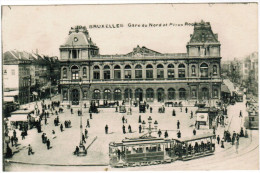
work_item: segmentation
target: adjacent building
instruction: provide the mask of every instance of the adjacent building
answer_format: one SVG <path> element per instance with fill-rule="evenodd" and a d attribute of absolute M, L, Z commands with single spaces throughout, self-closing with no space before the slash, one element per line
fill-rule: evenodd
<path fill-rule="evenodd" d="M 92 40 L 86 27 L 80 26 L 72 27 L 64 44 L 60 46 L 60 60 L 61 76 L 60 80 L 61 90 L 61 99 L 64 104 L 78 105 L 82 101 L 87 103 L 88 100 L 94 100 L 97 102 L 122 100 L 129 101 L 130 98 L 133 101 L 159 102 L 172 101 L 211 101 L 215 102 L 220 99 L 221 85 L 222 81 L 220 72 L 221 66 L 220 42 L 218 40 L 218 35 L 213 33 L 210 22 L 202 22 L 194 24 L 194 31 L 187 40 L 186 49 L 187 53 L 161 53 L 142 46 L 138 46 L 131 52 L 120 55 L 100 55 L 98 46 Z"/>

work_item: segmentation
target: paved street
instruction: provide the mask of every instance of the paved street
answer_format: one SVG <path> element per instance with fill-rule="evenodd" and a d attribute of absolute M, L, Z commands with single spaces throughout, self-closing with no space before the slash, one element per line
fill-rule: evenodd
<path fill-rule="evenodd" d="M 173 107 L 166 107 L 166 113 L 162 114 L 158 113 L 158 107 L 153 106 L 153 113 L 138 114 L 138 108 L 133 108 L 133 116 L 115 112 L 115 108 L 106 108 L 100 109 L 100 114 L 93 114 L 93 118 L 90 122 L 90 128 L 87 128 L 89 134 L 85 146 L 87 147 L 93 140 L 97 136 L 97 140 L 90 146 L 87 157 L 77 157 L 72 154 L 80 140 L 80 118 L 77 114 L 77 110 L 74 109 L 74 114 L 71 114 L 69 109 L 64 108 L 64 113 L 59 114 L 60 123 L 66 120 L 70 120 L 73 128 L 64 128 L 65 130 L 61 133 L 59 126 L 54 126 L 54 118 L 58 117 L 55 115 L 51 115 L 46 126 L 42 120 L 42 130 L 50 140 L 52 149 L 47 150 L 46 144 L 42 144 L 41 133 L 37 133 L 37 129 L 32 129 L 28 131 L 28 135 L 25 140 L 21 140 L 20 132 L 17 131 L 21 150 L 13 156 L 10 160 L 16 162 L 35 163 L 40 164 L 55 165 L 83 165 L 108 164 L 109 161 L 108 152 L 110 142 L 114 141 L 118 142 L 126 137 L 137 137 L 142 135 L 138 133 L 138 119 L 140 114 L 147 124 L 147 118 L 150 116 L 159 123 L 158 128 L 162 130 L 164 136 L 164 130 L 167 130 L 169 134 L 169 138 L 176 138 L 177 128 L 177 120 L 181 122 L 180 129 L 183 136 L 193 136 L 192 132 L 196 118 L 196 115 L 190 120 L 190 111 L 195 112 L 197 108 L 193 107 L 188 107 L 188 113 L 186 114 L 184 108 L 181 113 L 180 108 L 174 108 L 177 114 L 176 118 L 172 116 Z M 230 166 L 235 164 L 226 164 L 222 167 L 218 168 L 216 161 L 220 164 L 225 160 L 228 162 L 233 159 L 239 159 L 239 157 L 250 155 L 251 152 L 255 153 L 258 149 L 258 131 L 253 131 L 250 138 L 241 138 L 239 155 L 235 153 L 235 148 L 228 143 L 225 143 L 225 149 L 221 148 L 217 145 L 215 155 L 204 158 L 194 160 L 187 162 L 176 161 L 168 169 L 183 169 L 184 164 L 187 169 L 219 169 L 223 168 L 230 169 L 239 169 L 232 166 Z M 224 128 L 229 128 L 230 132 L 234 131 L 239 132 L 242 124 L 239 115 L 241 109 L 243 112 L 243 116 L 247 116 L 245 109 L 245 104 L 241 102 L 228 107 L 228 115 L 230 124 Z M 127 120 L 126 131 L 128 131 L 128 125 L 131 124 L 133 133 L 122 134 L 122 118 L 123 114 Z M 83 118 L 82 116 L 83 132 L 85 131 L 87 119 L 90 119 L 88 111 L 88 108 L 83 108 Z M 31 145 L 36 154 L 28 156 L 26 146 Z M 222 139 L 224 127 L 219 127 L 216 132 Z M 212 132 L 212 130 L 197 130 L 197 134 Z M 5 169 L 15 170 L 18 165 L 12 164 Z M 109 134 L 106 135 L 104 127 L 107 124 L 109 128 Z M 52 130 L 55 130 L 57 138 L 52 139 Z M 141 169 L 160 169 L 161 166 L 159 166 Z M 204 167 L 201 165 L 206 162 L 210 166 Z M 59 96 L 57 96 L 51 100 L 58 100 Z M 249 157 L 249 159 L 259 160 L 254 157 Z M 128 168 L 126 169 L 134 170 L 138 168 Z M 152 136 L 157 136 L 157 134 L 153 132 Z M 97 169 L 95 168 L 91 167 L 91 169 Z M 255 162 L 249 162 L 253 164 Z M 252 168 L 256 166 L 256 163 Z"/>

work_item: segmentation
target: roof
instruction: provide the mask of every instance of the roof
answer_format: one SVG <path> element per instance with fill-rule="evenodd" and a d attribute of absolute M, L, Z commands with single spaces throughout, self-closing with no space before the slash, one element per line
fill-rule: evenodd
<path fill-rule="evenodd" d="M 10 96 L 18 96 L 19 92 L 20 91 L 10 91 L 8 92 L 4 92 L 4 94 L 3 94 L 5 97 Z"/>
<path fill-rule="evenodd" d="M 33 110 L 30 110 L 26 109 L 28 110 L 22 109 L 24 110 L 18 110 L 11 113 L 11 115 L 16 114 L 26 114 L 27 115 L 33 112 Z"/>
<path fill-rule="evenodd" d="M 231 93 L 229 89 L 225 84 L 221 84 L 221 92 L 230 93 Z"/>
<path fill-rule="evenodd" d="M 156 51 L 149 49 L 144 46 L 143 47 L 139 47 L 139 46 L 138 44 L 136 48 L 133 48 L 133 51 L 128 53 L 128 54 L 125 55 L 135 55 L 140 54 L 141 55 L 148 54 L 152 55 L 150 54 L 155 55 L 162 55 L 162 54 Z"/>
<path fill-rule="evenodd" d="M 215 136 L 211 133 L 205 133 L 207 134 L 202 134 L 194 136 L 182 138 L 174 139 L 180 142 L 185 142 L 197 140 L 203 139 Z"/>
<path fill-rule="evenodd" d="M 189 43 L 218 43 L 219 45 L 218 39 L 218 35 L 213 33 L 211 26 L 209 22 L 204 22 L 203 20 L 199 23 L 196 22 L 194 25 L 194 31 L 192 35 Z"/>
<path fill-rule="evenodd" d="M 21 114 L 19 115 L 12 115 L 9 119 L 10 123 L 12 121 L 27 121 L 27 114 Z"/>

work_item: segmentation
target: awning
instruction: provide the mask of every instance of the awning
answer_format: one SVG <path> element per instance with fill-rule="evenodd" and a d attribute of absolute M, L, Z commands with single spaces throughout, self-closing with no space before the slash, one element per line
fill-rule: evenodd
<path fill-rule="evenodd" d="M 22 114 L 26 114 L 27 115 L 31 113 L 33 113 L 34 110 L 32 109 L 28 110 L 30 109 L 25 109 L 27 110 L 18 110 L 11 113 L 11 115 L 17 114 L 21 115 Z"/>
<path fill-rule="evenodd" d="M 230 93 L 231 93 L 228 87 L 224 84 L 222 84 L 221 87 L 221 92 Z"/>
<path fill-rule="evenodd" d="M 202 121 L 207 122 L 208 120 L 208 113 L 197 113 L 197 121 Z"/>
<path fill-rule="evenodd" d="M 17 91 L 11 91 L 7 92 L 4 92 L 4 96 L 18 96 L 19 92 Z"/>
<path fill-rule="evenodd" d="M 20 121 L 27 122 L 27 114 L 21 114 L 17 115 L 12 115 L 9 119 L 10 122 L 15 122 Z"/>
<path fill-rule="evenodd" d="M 4 102 L 14 102 L 14 97 L 4 97 Z"/>

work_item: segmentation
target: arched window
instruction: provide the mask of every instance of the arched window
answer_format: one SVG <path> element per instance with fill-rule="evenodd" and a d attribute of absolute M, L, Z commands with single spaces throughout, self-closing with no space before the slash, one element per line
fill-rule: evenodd
<path fill-rule="evenodd" d="M 63 68 L 63 78 L 67 78 L 67 68 Z"/>
<path fill-rule="evenodd" d="M 184 64 L 180 64 L 178 67 L 178 77 L 181 78 L 185 78 L 185 65 Z"/>
<path fill-rule="evenodd" d="M 130 98 L 132 99 L 133 93 L 132 95 L 132 90 L 130 89 L 125 89 L 124 96 L 125 100 L 128 101 L 129 101 L 129 97 Z"/>
<path fill-rule="evenodd" d="M 79 68 L 76 66 L 72 66 L 71 71 L 72 76 L 72 80 L 78 80 L 79 78 Z"/>
<path fill-rule="evenodd" d="M 168 99 L 170 100 L 174 100 L 175 98 L 175 90 L 173 88 L 169 88 L 168 91 Z"/>
<path fill-rule="evenodd" d="M 157 96 L 158 102 L 163 102 L 164 100 L 165 95 L 164 90 L 165 89 L 159 88 L 157 91 Z"/>
<path fill-rule="evenodd" d="M 214 89 L 213 92 L 213 96 L 214 98 L 218 98 L 219 97 L 218 94 L 218 89 Z"/>
<path fill-rule="evenodd" d="M 125 79 L 131 79 L 131 74 L 132 74 L 131 70 L 131 66 L 130 65 L 126 65 L 125 68 L 125 72 L 124 70 L 125 75 Z"/>
<path fill-rule="evenodd" d="M 146 100 L 149 101 L 153 101 L 154 99 L 154 90 L 152 88 L 148 88 L 146 91 Z"/>
<path fill-rule="evenodd" d="M 142 77 L 142 66 L 138 64 L 138 65 L 135 66 L 135 78 L 137 79 L 141 79 Z"/>
<path fill-rule="evenodd" d="M 153 79 L 153 66 L 149 64 L 149 65 L 146 66 L 146 79 Z"/>
<path fill-rule="evenodd" d="M 196 76 L 196 69 L 195 65 L 192 65 L 191 68 L 191 76 Z"/>
<path fill-rule="evenodd" d="M 87 68 L 85 67 L 83 67 L 83 77 L 86 77 L 87 75 Z"/>
<path fill-rule="evenodd" d="M 95 99 L 101 99 L 100 90 L 96 89 L 93 91 L 93 93 L 92 98 Z"/>
<path fill-rule="evenodd" d="M 179 99 L 182 100 L 186 100 L 186 90 L 184 88 L 180 88 L 179 91 Z"/>
<path fill-rule="evenodd" d="M 114 79 L 121 79 L 121 70 L 119 65 L 116 65 L 114 68 Z"/>
<path fill-rule="evenodd" d="M 168 73 L 168 79 L 174 79 L 174 73 L 175 75 L 174 70 L 174 65 L 173 64 L 169 64 L 168 66 L 168 70 L 167 75 Z"/>
<path fill-rule="evenodd" d="M 207 100 L 209 99 L 209 92 L 208 88 L 202 88 L 202 99 Z"/>
<path fill-rule="evenodd" d="M 162 64 L 158 64 L 157 67 L 157 79 L 164 79 L 164 68 Z"/>
<path fill-rule="evenodd" d="M 204 63 L 200 65 L 200 69 L 201 77 L 208 77 L 208 65 L 205 63 Z"/>
<path fill-rule="evenodd" d="M 213 74 L 214 76 L 218 75 L 217 65 L 213 65 Z"/>
<path fill-rule="evenodd" d="M 104 92 L 104 99 L 107 100 L 111 100 L 111 91 L 109 89 L 105 89 Z"/>
<path fill-rule="evenodd" d="M 97 66 L 94 66 L 93 71 L 93 79 L 97 80 L 100 79 L 100 70 L 99 66 L 95 65 Z"/>
<path fill-rule="evenodd" d="M 105 80 L 110 79 L 110 67 L 107 65 L 105 65 L 104 68 L 104 78 Z"/>
<path fill-rule="evenodd" d="M 121 100 L 121 90 L 119 89 L 115 89 L 114 94 L 114 100 Z"/>
<path fill-rule="evenodd" d="M 135 90 L 135 97 L 137 101 L 142 101 L 143 99 L 143 90 L 139 88 Z"/>

